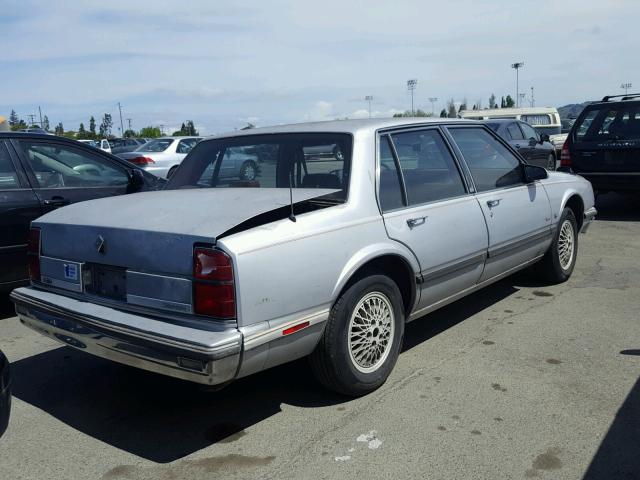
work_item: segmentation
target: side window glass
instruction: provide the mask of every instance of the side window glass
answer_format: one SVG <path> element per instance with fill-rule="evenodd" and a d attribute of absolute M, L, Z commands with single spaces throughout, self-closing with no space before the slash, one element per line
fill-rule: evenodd
<path fill-rule="evenodd" d="M 523 183 L 522 168 L 520 162 L 510 151 L 483 129 L 479 128 L 451 128 L 449 130 L 460 150 L 470 170 L 478 193 L 498 188 L 502 188 Z"/>
<path fill-rule="evenodd" d="M 109 186 L 125 186 L 128 182 L 128 176 L 123 168 L 119 168 L 109 162 L 89 153 L 62 145 L 22 141 L 20 144 L 33 171 L 40 188 L 90 187 Z"/>
<path fill-rule="evenodd" d="M 189 153 L 191 149 L 195 146 L 198 141 L 198 139 L 193 138 L 195 139 L 191 139 L 181 140 L 179 143 L 177 147 L 176 152 L 181 154 L 185 154 Z"/>
<path fill-rule="evenodd" d="M 0 190 L 17 189 L 19 185 L 16 171 L 7 151 L 6 146 L 2 143 L 0 143 Z"/>
<path fill-rule="evenodd" d="M 385 136 L 380 138 L 379 160 L 380 162 L 380 177 L 379 194 L 381 207 L 383 212 L 403 207 L 403 202 L 401 189 L 400 176 L 394 160 L 388 137 Z"/>
<path fill-rule="evenodd" d="M 525 123 L 520 123 L 520 126 L 523 130 L 525 139 L 529 140 L 532 138 L 536 140 L 536 141 L 540 139 L 536 131 L 529 125 Z"/>
<path fill-rule="evenodd" d="M 521 131 L 516 123 L 512 123 L 508 125 L 507 130 L 512 140 L 524 140 L 524 137 Z"/>
<path fill-rule="evenodd" d="M 462 178 L 453 158 L 439 132 L 433 128 L 428 130 L 416 131 L 394 134 L 391 137 L 397 153 L 407 193 L 407 198 L 409 205 L 417 205 L 425 203 L 464 195 L 466 192 Z"/>

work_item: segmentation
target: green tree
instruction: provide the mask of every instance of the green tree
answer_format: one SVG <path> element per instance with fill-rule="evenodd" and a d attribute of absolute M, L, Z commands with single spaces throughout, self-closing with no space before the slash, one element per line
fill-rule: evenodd
<path fill-rule="evenodd" d="M 467 99 L 465 98 L 464 97 L 463 101 L 460 106 L 458 110 L 458 112 L 467 110 Z"/>
<path fill-rule="evenodd" d="M 440 113 L 440 117 L 442 118 L 446 118 L 447 116 L 447 110 L 443 108 Z"/>
<path fill-rule="evenodd" d="M 507 95 L 505 102 L 506 108 L 512 108 L 515 106 L 515 102 L 514 101 L 510 95 Z"/>
<path fill-rule="evenodd" d="M 18 116 L 16 112 L 12 109 L 10 113 L 9 120 L 9 125 L 12 126 L 17 125 L 20 121 Z"/>
<path fill-rule="evenodd" d="M 62 136 L 64 135 L 64 128 L 62 122 L 59 122 L 56 126 L 54 131 L 55 135 Z"/>
<path fill-rule="evenodd" d="M 418 109 L 413 112 L 409 111 L 411 110 L 406 110 L 405 112 L 401 113 L 397 113 L 392 116 L 398 118 L 403 117 L 430 117 L 433 115 L 429 112 L 426 112 L 420 109 Z"/>
<path fill-rule="evenodd" d="M 452 98 L 451 97 L 447 103 L 447 107 L 448 111 L 447 116 L 449 118 L 456 118 L 457 116 L 457 111 L 455 105 L 454 99 Z"/>
<path fill-rule="evenodd" d="M 141 129 L 139 133 L 139 136 L 145 138 L 155 138 L 163 136 L 161 130 L 157 127 L 149 126 Z"/>
<path fill-rule="evenodd" d="M 86 139 L 87 137 L 87 133 L 85 129 L 84 125 L 81 121 L 76 137 L 76 138 L 81 139 Z"/>
<path fill-rule="evenodd" d="M 42 128 L 46 131 L 49 131 L 50 127 L 50 125 L 49 121 L 48 116 L 45 115 L 43 120 L 43 124 Z"/>
<path fill-rule="evenodd" d="M 502 97 L 501 98 L 501 103 L 500 108 L 506 108 L 506 104 L 504 96 Z"/>
<path fill-rule="evenodd" d="M 489 108 L 491 109 L 495 109 L 497 106 L 496 102 L 496 98 L 493 92 L 489 98 Z"/>
<path fill-rule="evenodd" d="M 96 139 L 96 125 L 95 118 L 91 115 L 89 122 L 89 130 L 88 137 L 92 139 Z"/>
<path fill-rule="evenodd" d="M 99 127 L 99 133 L 100 137 L 107 138 L 111 136 L 111 132 L 113 125 L 111 114 L 105 113 L 103 117 L 102 121 Z"/>
<path fill-rule="evenodd" d="M 132 129 L 126 129 L 124 133 L 124 137 L 127 138 L 137 137 L 137 133 Z"/>

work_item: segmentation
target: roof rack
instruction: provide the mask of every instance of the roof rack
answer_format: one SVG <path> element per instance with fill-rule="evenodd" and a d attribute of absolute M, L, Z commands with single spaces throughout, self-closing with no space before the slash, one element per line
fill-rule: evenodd
<path fill-rule="evenodd" d="M 621 98 L 621 100 L 629 100 L 631 99 L 640 97 L 640 93 L 632 93 L 634 94 L 613 95 L 611 95 L 603 97 L 602 102 L 606 102 L 614 98 Z"/>

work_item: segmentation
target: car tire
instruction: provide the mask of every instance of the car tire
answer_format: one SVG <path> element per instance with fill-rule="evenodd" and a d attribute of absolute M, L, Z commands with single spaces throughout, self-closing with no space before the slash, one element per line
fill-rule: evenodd
<path fill-rule="evenodd" d="M 561 283 L 567 280 L 571 275 L 574 269 L 577 257 L 578 249 L 578 233 L 577 222 L 573 211 L 569 208 L 565 208 L 561 216 L 551 244 L 548 250 L 540 261 L 535 267 L 536 274 L 543 280 L 553 283 Z"/>
<path fill-rule="evenodd" d="M 383 275 L 371 275 L 356 282 L 343 293 L 332 308 L 322 336 L 310 358 L 311 367 L 319 382 L 327 388 L 341 394 L 355 397 L 364 395 L 377 389 L 386 381 L 396 363 L 402 345 L 405 322 L 404 310 L 401 294 L 396 284 L 389 278 Z"/>
<path fill-rule="evenodd" d="M 179 167 L 176 165 L 177 166 L 172 166 L 167 173 L 167 179 L 170 179 L 177 169 Z"/>
<path fill-rule="evenodd" d="M 240 180 L 246 181 L 250 181 L 254 180 L 257 176 L 258 172 L 258 166 L 254 161 L 250 160 L 244 162 L 241 167 L 239 172 L 239 176 Z"/>
<path fill-rule="evenodd" d="M 549 156 L 547 158 L 547 162 L 546 169 L 550 171 L 555 171 L 556 169 L 556 160 L 555 155 L 551 154 L 549 154 Z"/>

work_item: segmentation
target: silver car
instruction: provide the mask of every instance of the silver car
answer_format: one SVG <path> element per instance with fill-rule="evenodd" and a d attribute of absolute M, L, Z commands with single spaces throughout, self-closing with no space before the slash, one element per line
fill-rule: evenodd
<path fill-rule="evenodd" d="M 120 153 L 117 156 L 134 164 L 159 177 L 164 178 L 170 177 L 191 150 L 202 138 L 200 137 L 164 137 L 154 139 L 140 146 L 133 151 Z"/>
<path fill-rule="evenodd" d="M 208 385 L 224 383 L 301 357 L 310 356 L 310 368 L 324 386 L 347 395 L 363 395 L 382 385 L 392 370 L 402 347 L 405 324 L 530 265 L 548 282 L 563 282 L 571 276 L 578 254 L 578 232 L 585 231 L 596 213 L 591 185 L 581 177 L 524 164 L 513 149 L 485 125 L 463 120 L 412 120 L 406 118 L 316 123 L 258 129 L 207 139 L 199 143 L 169 181 L 166 190 L 84 202 L 53 211 L 33 222 L 29 250 L 32 286 L 14 290 L 11 297 L 23 324 L 84 352 L 144 369 Z M 259 157 L 262 167 L 251 182 L 222 174 L 234 150 Z"/>

